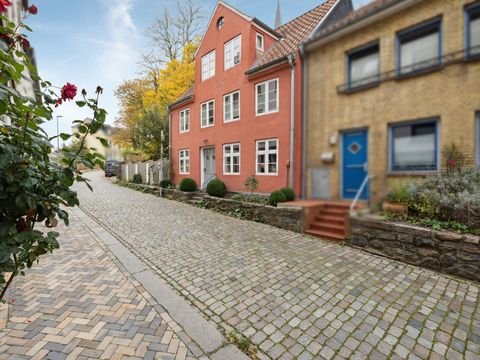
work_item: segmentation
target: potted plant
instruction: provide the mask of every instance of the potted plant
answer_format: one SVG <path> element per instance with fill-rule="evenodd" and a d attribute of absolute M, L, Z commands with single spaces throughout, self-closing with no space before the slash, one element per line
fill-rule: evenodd
<path fill-rule="evenodd" d="M 411 198 L 411 195 L 409 191 L 407 186 L 402 184 L 396 184 L 392 189 L 387 195 L 385 200 L 382 204 L 382 209 L 386 212 L 390 214 L 404 216 L 408 215 L 408 204 Z"/>

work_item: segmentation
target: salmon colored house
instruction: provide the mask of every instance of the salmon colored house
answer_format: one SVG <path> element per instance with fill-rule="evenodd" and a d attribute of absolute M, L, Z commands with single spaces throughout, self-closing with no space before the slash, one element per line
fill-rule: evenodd
<path fill-rule="evenodd" d="M 302 170 L 302 64 L 301 43 L 328 18 L 339 1 L 327 0 L 314 9 L 275 29 L 269 27 L 259 20 L 244 14 L 222 1 L 217 3 L 195 56 L 196 70 L 195 85 L 170 106 L 170 152 L 174 175 L 172 181 L 177 184 L 185 177 L 193 178 L 202 189 L 214 178 L 222 179 L 230 191 L 245 191 L 244 182 L 250 176 L 255 175 L 259 181 L 259 192 L 268 193 L 286 186 L 292 187 L 297 195 L 301 195 Z"/>

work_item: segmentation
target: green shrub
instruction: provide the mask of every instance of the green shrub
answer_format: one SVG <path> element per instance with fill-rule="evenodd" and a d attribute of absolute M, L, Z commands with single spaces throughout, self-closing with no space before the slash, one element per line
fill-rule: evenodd
<path fill-rule="evenodd" d="M 412 201 L 414 188 L 413 185 L 401 184 L 395 184 L 392 188 L 392 190 L 387 194 L 386 199 L 388 201 L 392 203 L 398 203 L 407 204 L 407 205 Z"/>
<path fill-rule="evenodd" d="M 218 179 L 214 179 L 208 183 L 206 191 L 207 191 L 208 195 L 216 197 L 224 197 L 226 193 L 226 186 L 224 182 Z"/>
<path fill-rule="evenodd" d="M 284 194 L 287 199 L 287 201 L 294 201 L 296 197 L 294 190 L 290 188 L 283 188 L 279 190 Z"/>
<path fill-rule="evenodd" d="M 181 180 L 180 185 L 180 190 L 186 192 L 193 192 L 197 190 L 197 185 L 195 181 L 193 179 L 189 178 L 185 178 Z"/>
<path fill-rule="evenodd" d="M 173 185 L 171 181 L 167 179 L 163 180 L 161 180 L 160 183 L 160 187 L 163 188 L 171 188 Z"/>
<path fill-rule="evenodd" d="M 141 184 L 142 182 L 142 178 L 141 174 L 135 174 L 133 177 L 133 183 L 137 184 Z"/>
<path fill-rule="evenodd" d="M 287 201 L 287 197 L 285 195 L 282 191 L 275 191 L 271 193 L 269 199 L 269 204 L 273 206 L 277 206 L 278 203 L 285 202 Z"/>

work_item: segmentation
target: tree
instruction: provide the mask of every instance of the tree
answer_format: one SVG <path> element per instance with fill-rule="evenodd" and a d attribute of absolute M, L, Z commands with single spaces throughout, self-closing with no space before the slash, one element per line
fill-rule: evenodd
<path fill-rule="evenodd" d="M 120 102 L 121 110 L 116 122 L 120 129 L 114 137 L 114 142 L 122 146 L 131 148 L 136 152 L 141 151 L 148 158 L 157 159 L 161 157 L 168 157 L 168 147 L 164 145 L 164 153 L 160 155 L 160 140 L 162 130 L 165 137 L 164 143 L 168 144 L 168 111 L 167 107 L 193 85 L 195 74 L 194 54 L 198 43 L 198 38 L 196 43 L 189 43 L 185 45 L 181 60 L 172 59 L 165 66 L 156 76 L 158 83 L 157 88 L 145 78 L 126 81 L 117 89 L 115 93 Z"/>
<path fill-rule="evenodd" d="M 90 134 L 94 134 L 103 126 L 107 113 L 97 105 L 102 89 L 98 87 L 94 99 L 87 98 L 86 90 L 82 91 L 83 100 L 76 102 L 79 107 L 88 106 L 93 112 L 92 120 L 84 121 L 76 121 L 80 132 L 72 136 L 80 142 L 77 148 L 62 152 L 57 161 L 51 160 L 52 146 L 50 142 L 57 137 L 50 138 L 41 128 L 42 124 L 52 120 L 53 107 L 61 106 L 63 102 L 73 100 L 77 92 L 76 86 L 68 83 L 61 88 L 60 95 L 56 95 L 56 89 L 50 82 L 40 80 L 27 54 L 29 45 L 23 32 L 30 30 L 22 23 L 13 23 L 4 15 L 0 14 L 0 31 L 5 42 L 0 42 L 0 54 L 2 61 L 0 69 L 0 115 L 11 120 L 0 125 L 0 301 L 2 301 L 9 286 L 17 275 L 22 274 L 44 255 L 59 248 L 59 233 L 36 228 L 36 224 L 43 224 L 48 228 L 54 228 L 61 218 L 68 226 L 69 216 L 63 207 L 72 207 L 80 204 L 76 194 L 71 188 L 75 181 L 84 182 L 89 186 L 87 181 L 75 167 L 75 162 L 82 162 L 85 166 L 92 168 L 103 161 L 93 152 L 82 153 L 86 137 Z M 23 73 L 28 69 L 34 80 L 38 80 L 43 90 L 36 92 L 37 99 L 29 99 L 18 92 L 11 86 L 21 79 Z M 61 139 L 65 141 L 73 137 L 69 134 L 60 134 Z M 28 11 L 32 14 L 36 14 L 37 8 L 31 6 Z M 0 13 L 4 13 L 9 3 L 0 8 Z M 5 279 L 7 273 L 11 274 Z"/>

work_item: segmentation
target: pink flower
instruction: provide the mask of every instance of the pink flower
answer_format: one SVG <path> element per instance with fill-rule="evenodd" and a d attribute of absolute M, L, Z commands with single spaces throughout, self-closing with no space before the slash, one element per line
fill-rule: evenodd
<path fill-rule="evenodd" d="M 33 3 L 27 10 L 30 14 L 35 15 L 38 13 L 38 9 Z"/>
<path fill-rule="evenodd" d="M 64 100 L 73 100 L 77 93 L 77 87 L 74 85 L 67 82 L 62 88 L 61 91 L 61 98 Z"/>
<path fill-rule="evenodd" d="M 7 11 L 7 7 L 12 5 L 12 3 L 8 0 L 0 0 L 0 13 L 6 12 Z"/>

